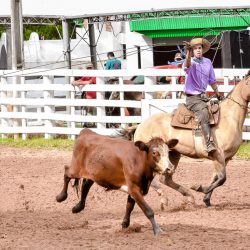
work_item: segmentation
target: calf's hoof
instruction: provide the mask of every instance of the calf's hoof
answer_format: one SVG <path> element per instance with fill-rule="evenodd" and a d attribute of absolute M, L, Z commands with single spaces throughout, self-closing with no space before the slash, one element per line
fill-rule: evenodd
<path fill-rule="evenodd" d="M 130 221 L 128 220 L 123 220 L 122 225 L 123 230 L 124 229 L 129 227 L 130 223 Z"/>
<path fill-rule="evenodd" d="M 67 199 L 67 193 L 62 192 L 61 194 L 60 192 L 60 194 L 56 196 L 56 200 L 57 202 L 61 202 Z"/>
<path fill-rule="evenodd" d="M 205 203 L 206 207 L 210 207 L 211 205 L 210 199 L 205 199 L 204 197 L 203 202 Z"/>
<path fill-rule="evenodd" d="M 154 235 L 162 235 L 167 233 L 157 225 L 157 227 L 153 229 L 154 233 Z"/>
<path fill-rule="evenodd" d="M 83 205 L 79 203 L 72 208 L 72 213 L 77 213 L 81 212 L 84 208 L 84 205 Z"/>

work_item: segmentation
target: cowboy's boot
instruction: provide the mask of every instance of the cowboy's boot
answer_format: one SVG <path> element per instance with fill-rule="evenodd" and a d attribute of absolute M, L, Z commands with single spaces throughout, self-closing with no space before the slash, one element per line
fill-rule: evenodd
<path fill-rule="evenodd" d="M 207 151 L 208 153 L 216 151 L 217 149 L 214 143 L 211 139 L 211 132 L 210 125 L 208 124 L 202 124 L 201 127 L 202 132 L 205 139 L 205 140 L 207 147 Z"/>

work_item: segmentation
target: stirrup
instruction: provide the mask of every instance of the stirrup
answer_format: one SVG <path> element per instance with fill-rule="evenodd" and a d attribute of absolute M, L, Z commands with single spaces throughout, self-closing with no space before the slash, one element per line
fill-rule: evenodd
<path fill-rule="evenodd" d="M 207 146 L 207 150 L 205 150 L 209 153 L 216 151 L 217 149 L 214 143 L 215 142 L 209 142 L 209 144 Z"/>

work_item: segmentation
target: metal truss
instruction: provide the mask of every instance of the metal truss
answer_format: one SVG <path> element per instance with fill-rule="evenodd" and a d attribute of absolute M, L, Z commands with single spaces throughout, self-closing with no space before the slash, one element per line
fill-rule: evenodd
<path fill-rule="evenodd" d="M 41 17 L 37 16 L 23 16 L 23 24 L 26 25 L 54 25 L 61 24 L 61 22 L 64 18 L 63 17 L 59 17 L 53 16 L 54 17 L 44 16 Z M 0 16 L 0 25 L 11 25 L 11 20 L 10 16 Z"/>
<path fill-rule="evenodd" d="M 161 11 L 157 11 L 138 13 L 125 14 L 115 15 L 109 14 L 111 15 L 100 16 L 90 17 L 88 18 L 90 23 L 101 22 L 105 22 L 110 21 L 114 22 L 127 21 L 131 21 L 147 19 L 173 18 L 176 17 L 190 17 L 221 16 L 239 16 L 246 17 L 246 16 L 250 17 L 250 8 L 237 8 L 227 9 L 223 8 L 221 9 L 204 9 L 182 10 L 177 10 Z"/>
<path fill-rule="evenodd" d="M 115 15 L 111 13 L 107 14 L 103 14 L 95 16 L 86 15 L 80 16 L 73 16 L 75 17 L 69 16 L 23 16 L 23 24 L 38 25 L 54 25 L 61 24 L 62 20 L 67 19 L 67 20 L 84 19 L 88 19 L 90 23 L 115 22 L 130 21 L 148 19 L 170 18 L 179 17 L 192 17 L 197 16 L 195 17 L 214 16 L 235 16 L 250 17 L 250 8 L 222 8 L 220 9 L 202 9 L 182 10 L 178 10 L 156 11 L 152 10 L 152 12 L 132 13 L 127 13 L 115 14 Z M 9 16 L 0 16 L 0 25 L 10 25 L 11 21 Z"/>

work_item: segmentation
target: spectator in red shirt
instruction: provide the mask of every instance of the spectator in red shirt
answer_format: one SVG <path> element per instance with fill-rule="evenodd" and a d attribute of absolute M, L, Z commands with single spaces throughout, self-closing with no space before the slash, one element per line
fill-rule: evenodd
<path fill-rule="evenodd" d="M 87 76 L 83 76 L 85 77 L 82 77 L 78 80 L 73 81 L 72 84 L 72 85 L 76 86 L 80 86 L 90 84 L 96 84 L 96 77 Z M 95 99 L 96 97 L 96 92 L 86 91 L 86 99 Z M 93 64 L 89 63 L 91 64 L 87 64 L 86 69 L 90 70 L 93 69 L 94 69 Z"/>

